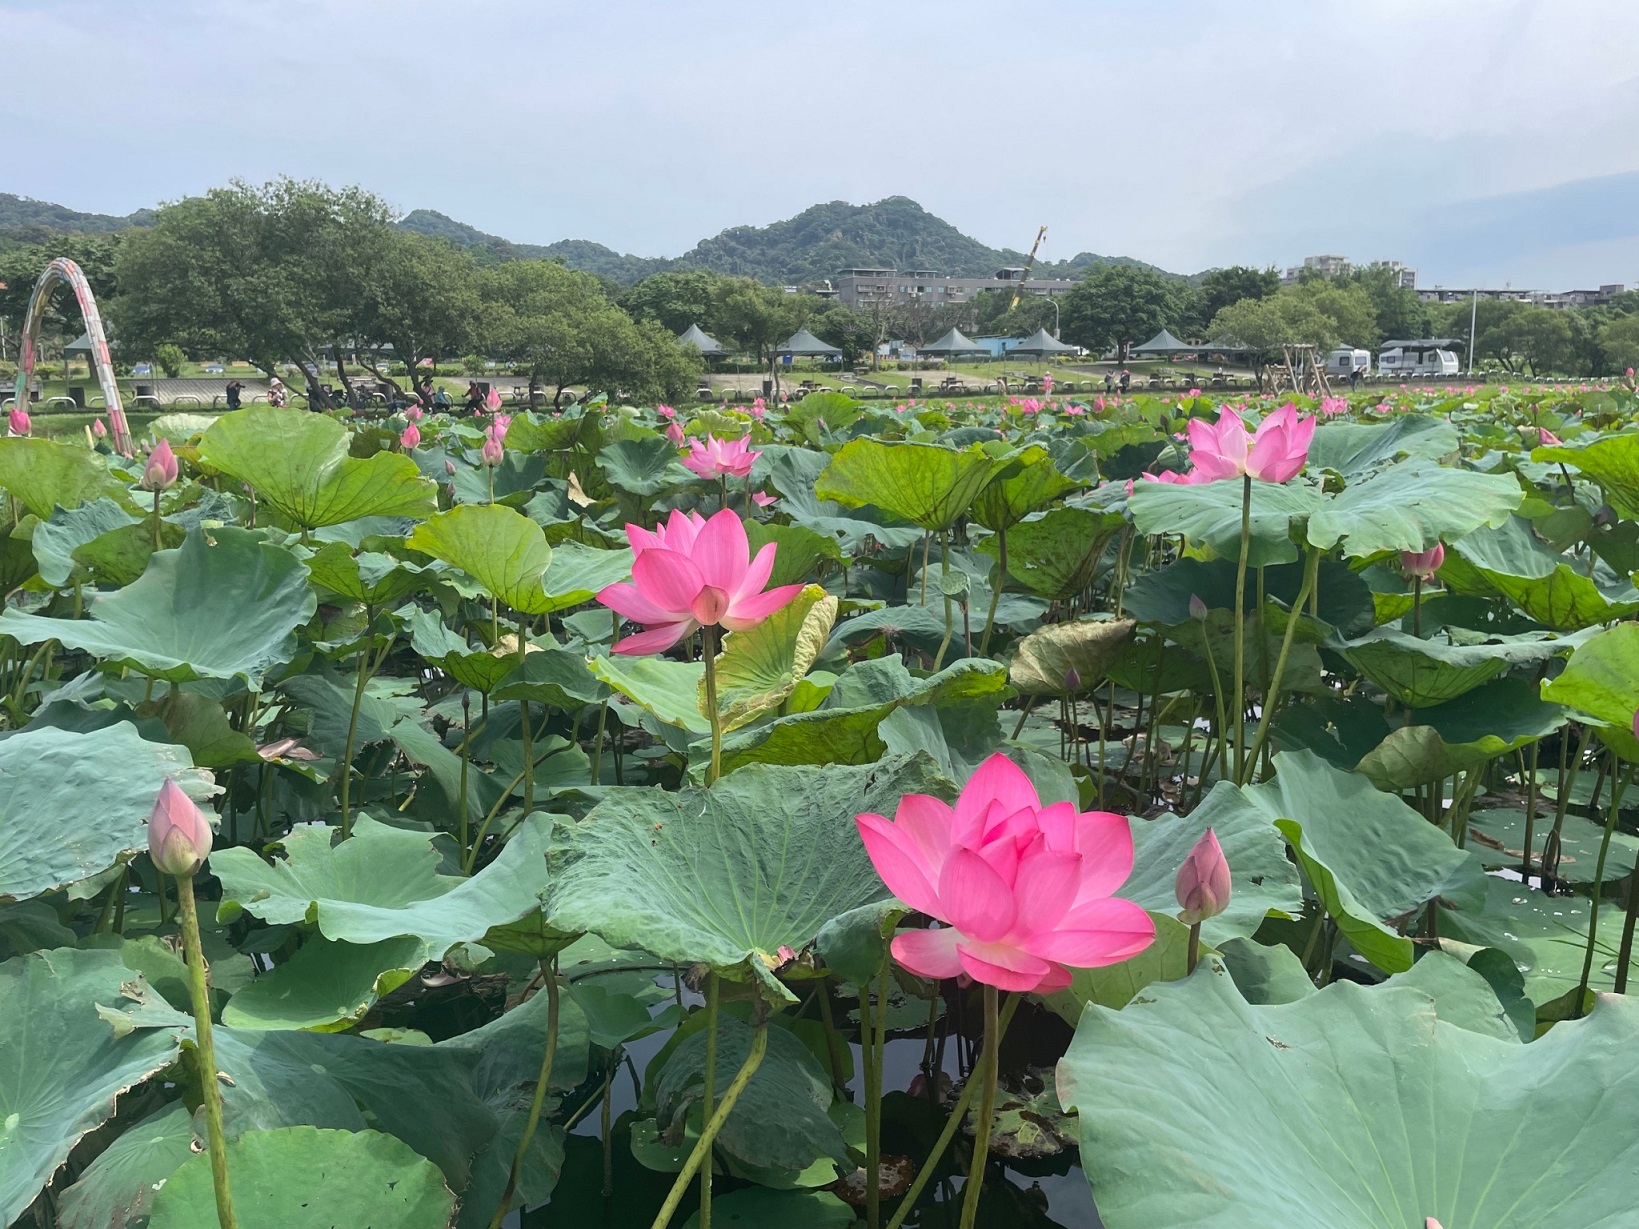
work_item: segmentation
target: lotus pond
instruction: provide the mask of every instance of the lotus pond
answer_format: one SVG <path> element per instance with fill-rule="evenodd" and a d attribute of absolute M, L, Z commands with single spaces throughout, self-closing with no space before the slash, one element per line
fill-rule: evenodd
<path fill-rule="evenodd" d="M 483 1229 L 487 1226 L 1107 1226 L 1111 1229 L 1568 1229 L 1639 1224 L 1639 998 L 1629 996 L 1638 901 L 1639 398 L 1613 388 L 1410 390 L 1331 400 L 1199 397 L 863 406 L 835 393 L 743 413 L 594 403 L 563 414 L 357 422 L 271 407 L 157 419 L 130 458 L 95 437 L 0 439 L 0 1223 L 43 1229 Z"/>

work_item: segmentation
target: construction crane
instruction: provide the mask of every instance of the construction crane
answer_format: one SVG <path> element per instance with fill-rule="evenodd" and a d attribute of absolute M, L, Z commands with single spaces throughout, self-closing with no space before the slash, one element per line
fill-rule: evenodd
<path fill-rule="evenodd" d="M 1035 240 L 1031 248 L 1021 275 L 1015 289 L 1009 305 L 1009 312 L 1017 308 L 1034 264 L 1039 247 L 1047 232 L 1048 227 L 1044 224 L 1040 228 Z"/>

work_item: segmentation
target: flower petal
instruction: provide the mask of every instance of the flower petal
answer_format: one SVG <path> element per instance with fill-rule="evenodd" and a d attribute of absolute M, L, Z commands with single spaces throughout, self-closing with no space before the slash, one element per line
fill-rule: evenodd
<path fill-rule="evenodd" d="M 1014 884 L 1016 907 L 1015 934 L 1026 935 L 1048 931 L 1057 926 L 1076 899 L 1084 862 L 1080 854 L 1037 848 L 1020 860 Z"/>
<path fill-rule="evenodd" d="M 1001 803 L 1001 815 L 1010 816 L 1023 809 L 1039 810 L 1040 800 L 1034 786 L 1021 769 L 1003 754 L 997 753 L 985 760 L 968 780 L 957 801 L 953 819 L 953 838 L 957 844 L 976 846 L 982 839 L 983 825 L 993 803 Z"/>
<path fill-rule="evenodd" d="M 977 981 L 1008 991 L 1033 991 L 1052 973 L 1053 967 L 1049 962 L 1021 949 L 998 943 L 974 942 L 964 936 L 955 946 L 963 970 Z"/>
<path fill-rule="evenodd" d="M 750 551 L 744 526 L 737 512 L 725 508 L 708 519 L 694 541 L 690 556 L 699 571 L 704 583 L 722 589 L 726 595 L 737 593 L 748 568 Z"/>
<path fill-rule="evenodd" d="M 645 655 L 662 652 L 693 632 L 699 625 L 690 618 L 679 622 L 665 623 L 649 627 L 644 631 L 622 639 L 613 646 L 613 652 L 625 655 Z"/>
<path fill-rule="evenodd" d="M 969 849 L 957 847 L 945 862 L 938 887 L 940 906 L 946 919 L 966 934 L 981 941 L 999 940 L 1013 928 L 1016 912 L 1015 902 L 1009 885 L 981 856 Z"/>
<path fill-rule="evenodd" d="M 937 884 L 940 872 L 951 849 L 951 807 L 931 795 L 903 795 L 894 814 L 895 827 L 916 846 L 920 860 L 929 867 L 930 883 Z"/>
<path fill-rule="evenodd" d="M 940 979 L 958 976 L 963 970 L 963 962 L 958 958 L 956 945 L 961 936 L 956 930 L 947 927 L 934 930 L 914 930 L 902 931 L 893 938 L 890 949 L 895 959 L 908 970 L 922 977 Z"/>
<path fill-rule="evenodd" d="M 626 618 L 640 623 L 651 624 L 675 621 L 679 612 L 663 609 L 641 593 L 635 585 L 623 582 L 609 585 L 597 593 L 597 601 Z"/>
<path fill-rule="evenodd" d="M 1147 948 L 1154 941 L 1154 921 L 1142 907 L 1132 902 L 1112 897 L 1083 906 L 1079 905 L 1063 918 L 1060 929 L 1031 936 L 1028 946 L 1031 952 L 1044 959 L 1080 968 L 1101 967 L 1128 959 Z"/>
<path fill-rule="evenodd" d="M 686 615 L 704 583 L 699 570 L 689 557 L 668 547 L 645 550 L 634 559 L 632 571 L 634 582 L 641 593 L 659 607 Z"/>
<path fill-rule="evenodd" d="M 1105 812 L 1087 812 L 1078 816 L 1075 850 L 1084 858 L 1077 904 L 1112 895 L 1130 876 L 1134 862 L 1134 844 L 1130 822 L 1126 816 Z"/>
<path fill-rule="evenodd" d="M 778 587 L 757 595 L 732 602 L 728 611 L 721 620 L 723 626 L 732 631 L 746 630 L 760 623 L 770 615 L 791 603 L 803 589 L 801 583 Z"/>
<path fill-rule="evenodd" d="M 760 594 L 768 584 L 776 558 L 776 543 L 770 542 L 762 547 L 751 561 L 737 588 L 732 593 L 733 601 L 740 601 Z"/>
<path fill-rule="evenodd" d="M 874 867 L 890 891 L 912 909 L 945 920 L 937 890 L 938 868 L 927 860 L 925 852 L 912 834 L 884 817 L 873 813 L 863 813 L 855 817 L 856 825 Z"/>

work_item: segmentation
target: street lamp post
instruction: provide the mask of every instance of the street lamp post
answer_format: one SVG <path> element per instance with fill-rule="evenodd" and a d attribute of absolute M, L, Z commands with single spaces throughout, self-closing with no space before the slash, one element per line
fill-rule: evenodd
<path fill-rule="evenodd" d="M 1055 340 L 1059 340 L 1060 309 L 1056 298 L 1049 293 L 1048 298 L 1049 303 L 1054 307 L 1055 313 L 1055 326 L 1053 332 L 1053 336 Z"/>

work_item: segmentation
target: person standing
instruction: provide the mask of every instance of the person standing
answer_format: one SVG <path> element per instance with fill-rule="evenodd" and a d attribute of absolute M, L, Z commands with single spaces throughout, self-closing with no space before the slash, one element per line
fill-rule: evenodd
<path fill-rule="evenodd" d="M 1107 396 L 1113 393 L 1115 376 L 1113 371 L 1107 370 L 1104 374 L 1104 384 Z"/>
<path fill-rule="evenodd" d="M 485 393 L 479 386 L 477 382 L 469 382 L 464 409 L 469 415 L 478 416 L 483 413 L 485 406 Z"/>
<path fill-rule="evenodd" d="M 226 407 L 229 412 L 241 409 L 243 384 L 235 378 L 226 385 Z"/>
<path fill-rule="evenodd" d="M 278 377 L 272 377 L 269 384 L 268 397 L 269 405 L 274 408 L 283 408 L 286 404 L 288 393 L 286 387 Z"/>

